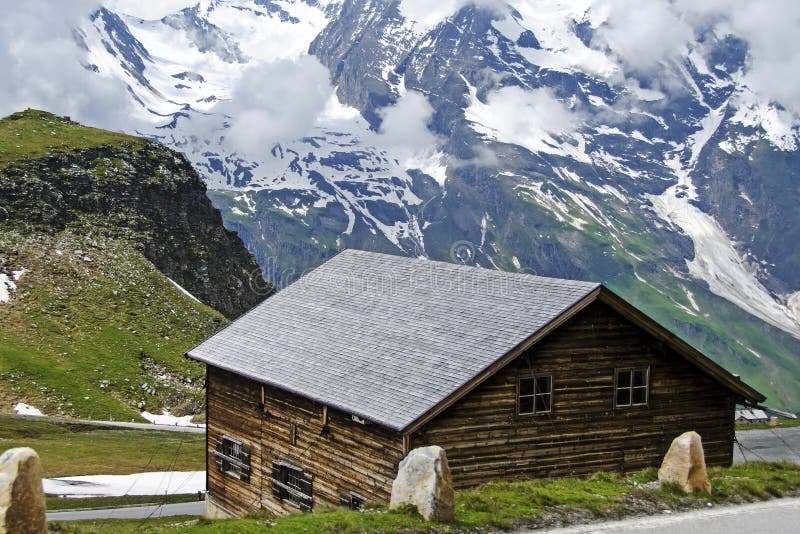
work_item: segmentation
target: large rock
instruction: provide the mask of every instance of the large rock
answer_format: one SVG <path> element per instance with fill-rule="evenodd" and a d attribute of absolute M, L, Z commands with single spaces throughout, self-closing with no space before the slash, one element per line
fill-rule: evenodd
<path fill-rule="evenodd" d="M 688 493 L 699 491 L 711 492 L 711 486 L 708 478 L 701 438 L 696 432 L 692 431 L 682 434 L 674 439 L 663 461 L 658 473 L 659 482 L 670 482 L 678 485 Z"/>
<path fill-rule="evenodd" d="M 454 495 L 451 476 L 445 452 L 440 446 L 429 446 L 412 450 L 399 464 L 399 472 L 393 483 L 390 505 L 391 510 L 407 504 L 415 505 L 422 516 L 427 520 L 433 520 L 443 522 L 454 522 Z"/>
<path fill-rule="evenodd" d="M 6 450 L 0 458 L 0 534 L 47 534 L 45 497 L 42 486 L 42 472 L 39 457 L 33 449 L 25 447 Z"/>

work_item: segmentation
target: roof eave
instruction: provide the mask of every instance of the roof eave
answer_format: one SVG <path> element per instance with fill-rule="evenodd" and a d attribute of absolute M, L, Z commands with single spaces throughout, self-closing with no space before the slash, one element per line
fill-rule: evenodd
<path fill-rule="evenodd" d="M 296 391 L 281 384 L 276 383 L 264 377 L 222 364 L 205 357 L 192 354 L 190 350 L 184 356 L 209 366 L 214 367 L 254 381 L 269 387 L 273 388 L 301 397 L 305 398 L 320 404 L 340 411 L 347 414 L 355 415 L 373 424 L 381 426 L 393 431 L 399 432 L 403 432 L 403 427 L 384 421 L 377 421 L 370 416 L 355 409 L 338 404 L 329 400 L 325 400 L 303 392 Z"/>

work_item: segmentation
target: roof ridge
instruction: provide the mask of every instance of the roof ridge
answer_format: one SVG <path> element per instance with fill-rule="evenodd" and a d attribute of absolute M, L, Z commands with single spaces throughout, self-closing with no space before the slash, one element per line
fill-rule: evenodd
<path fill-rule="evenodd" d="M 460 269 L 472 271 L 481 271 L 487 273 L 495 273 L 501 275 L 517 276 L 533 278 L 542 280 L 566 282 L 591 285 L 595 288 L 603 284 L 601 282 L 580 280 L 550 276 L 546 276 L 532 273 L 508 271 L 490 268 L 479 265 L 469 265 L 462 263 L 451 262 L 423 257 L 413 257 L 396 254 L 385 253 L 353 248 L 347 248 L 342 251 L 331 259 L 339 256 L 346 252 L 351 253 L 362 254 L 368 256 L 380 256 L 388 258 L 392 258 L 392 261 L 408 262 L 426 262 L 430 264 L 441 266 L 452 269 Z"/>

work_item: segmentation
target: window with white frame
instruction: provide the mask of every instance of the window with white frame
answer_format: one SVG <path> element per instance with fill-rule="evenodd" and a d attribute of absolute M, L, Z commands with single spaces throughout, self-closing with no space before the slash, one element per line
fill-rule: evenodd
<path fill-rule="evenodd" d="M 617 368 L 615 371 L 615 407 L 624 407 L 647 406 L 649 398 L 649 367 L 632 367 L 630 368 Z"/>
<path fill-rule="evenodd" d="M 517 407 L 519 415 L 531 415 L 543 413 L 548 413 L 552 411 L 552 385 L 553 387 L 552 375 L 537 375 L 533 376 L 518 378 L 518 398 Z"/>

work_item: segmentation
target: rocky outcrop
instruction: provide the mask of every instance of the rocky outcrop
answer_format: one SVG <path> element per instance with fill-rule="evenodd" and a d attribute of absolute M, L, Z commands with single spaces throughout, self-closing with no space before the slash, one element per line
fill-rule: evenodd
<path fill-rule="evenodd" d="M 87 233 L 96 233 L 131 240 L 141 247 L 143 254 L 164 274 L 204 302 L 230 318 L 234 318 L 258 303 L 272 292 L 272 287 L 263 281 L 260 268 L 235 233 L 224 228 L 221 216 L 206 196 L 206 187 L 188 161 L 181 155 L 155 142 L 132 138 L 133 142 L 62 152 L 54 151 L 45 157 L 22 161 L 0 170 L 0 205 L 3 209 L 4 222 L 51 232 L 78 224 Z M 43 112 L 52 120 L 63 120 Z"/>
<path fill-rule="evenodd" d="M 15 448 L 6 451 L 0 458 L 0 534 L 42 534 L 47 533 L 45 496 L 42 487 L 42 473 L 40 461 L 36 452 L 30 448 Z"/>
<path fill-rule="evenodd" d="M 689 494 L 698 491 L 711 492 L 711 486 L 708 478 L 701 438 L 698 433 L 691 431 L 682 434 L 674 439 L 663 461 L 658 473 L 659 482 L 676 484 Z"/>
<path fill-rule="evenodd" d="M 446 522 L 454 522 L 454 495 L 451 476 L 445 452 L 440 446 L 429 446 L 412 450 L 400 463 L 398 474 L 393 483 L 390 505 L 391 510 L 408 504 L 416 506 L 422 516 L 427 520 Z"/>

